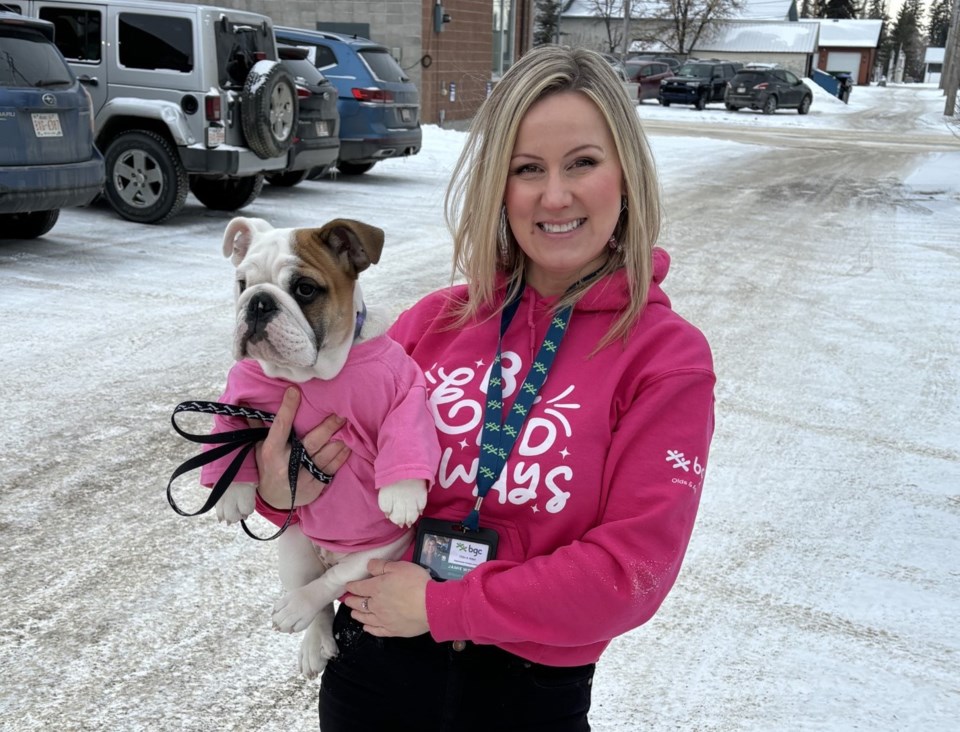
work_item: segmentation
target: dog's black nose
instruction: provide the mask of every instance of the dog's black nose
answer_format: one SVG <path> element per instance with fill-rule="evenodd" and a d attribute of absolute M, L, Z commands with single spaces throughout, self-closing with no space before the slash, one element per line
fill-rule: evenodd
<path fill-rule="evenodd" d="M 249 330 L 250 337 L 264 335 L 265 329 L 268 324 L 278 312 L 278 308 L 275 299 L 266 293 L 258 293 L 250 298 L 246 310 L 246 320 Z"/>

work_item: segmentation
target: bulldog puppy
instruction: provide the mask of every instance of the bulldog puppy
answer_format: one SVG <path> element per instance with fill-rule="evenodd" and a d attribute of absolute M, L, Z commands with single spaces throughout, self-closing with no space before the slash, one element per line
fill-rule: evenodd
<path fill-rule="evenodd" d="M 367 311 L 357 277 L 381 257 L 384 231 L 356 220 L 336 219 L 319 228 L 276 229 L 262 219 L 239 217 L 230 221 L 223 236 L 223 253 L 235 265 L 236 318 L 233 341 L 235 363 L 220 401 L 276 412 L 286 388 L 297 384 L 302 398 L 293 428 L 301 437 L 331 412 L 347 419 L 337 436 L 351 448 L 351 456 L 317 500 L 296 508 L 296 519 L 278 539 L 279 574 L 286 593 L 273 607 L 273 627 L 283 632 L 307 631 L 300 649 L 300 670 L 309 679 L 319 674 L 337 650 L 332 631 L 334 600 L 345 594 L 345 583 L 368 576 L 366 565 L 371 558 L 400 559 L 413 538 L 411 527 L 421 513 L 439 461 L 439 447 L 421 370 L 399 345 L 384 335 L 387 320 L 373 308 Z M 255 510 L 280 525 L 287 516 L 258 500 L 256 463 L 251 455 L 215 508 L 219 520 L 231 523 L 247 518 Z M 218 460 L 204 467 L 201 482 L 212 486 L 226 466 Z M 215 431 L 247 427 L 242 419 L 216 417 Z"/>

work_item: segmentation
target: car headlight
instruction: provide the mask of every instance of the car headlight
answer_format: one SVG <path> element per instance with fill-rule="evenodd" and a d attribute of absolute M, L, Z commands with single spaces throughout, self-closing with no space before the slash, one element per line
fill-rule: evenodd
<path fill-rule="evenodd" d="M 701 83 L 694 81 L 690 82 L 687 82 L 687 86 L 691 87 L 692 88 L 697 88 L 701 85 L 699 84 Z"/>

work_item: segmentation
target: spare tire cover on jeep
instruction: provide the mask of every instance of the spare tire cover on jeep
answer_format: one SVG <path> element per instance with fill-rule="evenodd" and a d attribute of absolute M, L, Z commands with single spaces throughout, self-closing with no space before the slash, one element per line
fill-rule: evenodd
<path fill-rule="evenodd" d="M 277 61 L 262 60 L 255 63 L 247 76 L 242 94 L 242 127 L 249 146 L 260 158 L 266 159 L 280 156 L 289 149 L 293 141 L 298 119 L 297 93 L 294 81 Z"/>

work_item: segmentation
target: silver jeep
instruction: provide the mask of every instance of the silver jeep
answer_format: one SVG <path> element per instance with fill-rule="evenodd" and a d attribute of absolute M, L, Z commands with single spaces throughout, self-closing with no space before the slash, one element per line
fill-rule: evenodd
<path fill-rule="evenodd" d="M 227 211 L 241 208 L 254 200 L 262 188 L 265 173 L 284 170 L 297 125 L 297 94 L 294 81 L 278 62 L 271 20 L 262 14 L 195 4 L 125 0 L 6 0 L 25 14 L 53 22 L 56 44 L 94 100 L 96 144 L 104 154 L 106 165 L 105 197 L 123 218 L 142 223 L 159 223 L 178 213 L 189 190 L 208 208 Z"/>

